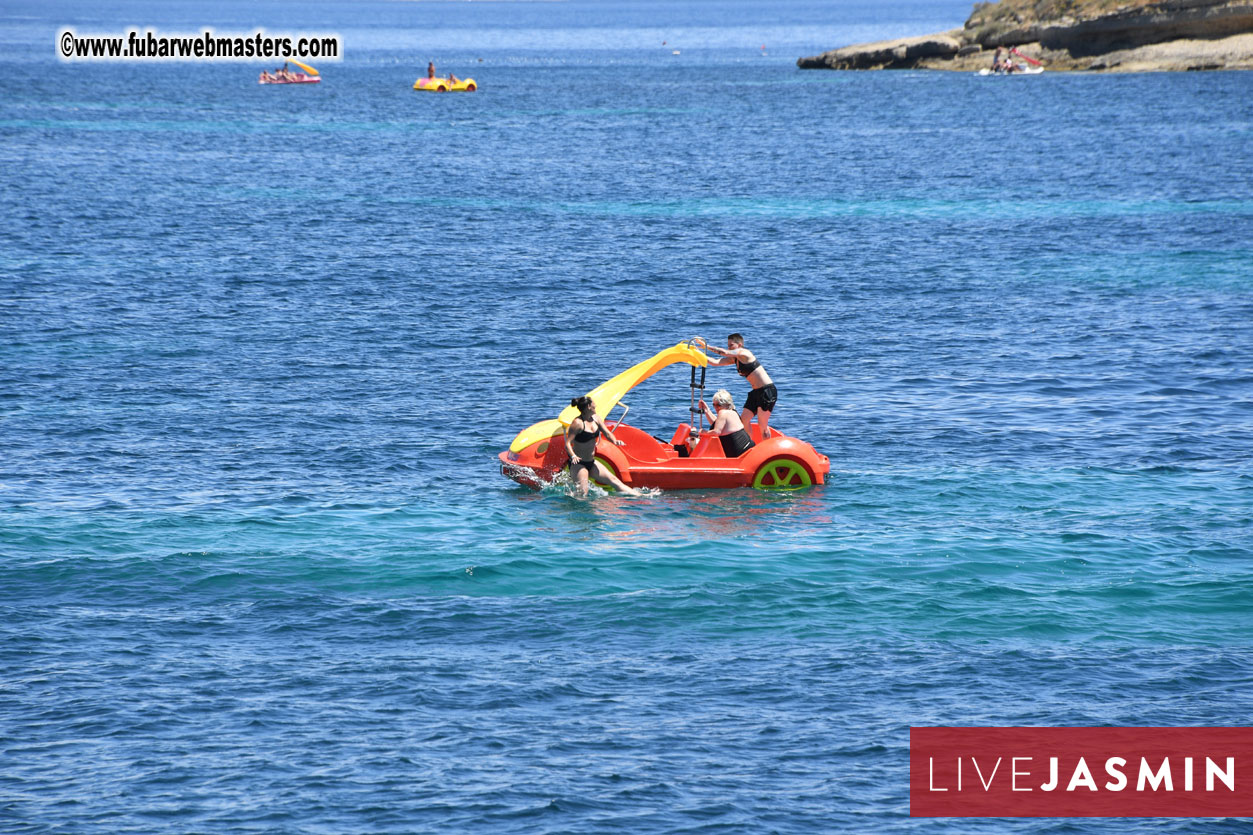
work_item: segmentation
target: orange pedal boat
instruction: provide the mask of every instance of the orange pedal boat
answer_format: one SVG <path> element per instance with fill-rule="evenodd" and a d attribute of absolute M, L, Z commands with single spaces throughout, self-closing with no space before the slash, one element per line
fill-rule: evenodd
<path fill-rule="evenodd" d="M 665 350 L 610 379 L 588 393 L 623 447 L 615 446 L 602 436 L 596 447 L 595 457 L 629 486 L 671 489 L 712 489 L 750 487 L 774 490 L 795 490 L 823 483 L 831 468 L 828 457 L 817 452 L 809 443 L 796 439 L 771 426 L 771 438 L 762 441 L 757 423 L 745 426 L 756 445 L 737 458 L 727 458 L 717 435 L 703 429 L 703 417 L 696 408 L 698 391 L 703 392 L 707 357 L 690 339 Z M 678 362 L 691 365 L 691 411 L 698 427 L 680 423 L 669 443 L 624 422 L 628 407 L 620 401 L 632 389 L 662 369 Z M 564 448 L 564 431 L 579 414 L 573 406 L 565 408 L 556 419 L 541 421 L 521 431 L 507 450 L 498 454 L 503 475 L 537 490 L 552 482 L 570 464 Z M 623 411 L 617 422 L 608 420 L 609 413 L 621 403 Z"/>

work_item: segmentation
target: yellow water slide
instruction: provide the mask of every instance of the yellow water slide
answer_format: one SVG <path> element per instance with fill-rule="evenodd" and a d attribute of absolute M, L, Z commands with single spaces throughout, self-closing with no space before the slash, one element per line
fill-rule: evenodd
<path fill-rule="evenodd" d="M 692 346 L 691 341 L 685 341 L 664 350 L 617 375 L 587 393 L 595 402 L 598 415 L 606 416 L 629 391 L 661 370 L 673 364 L 681 362 L 697 367 L 705 367 L 709 361 L 704 353 Z M 580 414 L 575 406 L 566 406 L 555 420 L 546 420 L 535 424 L 522 431 L 514 440 L 510 447 L 512 452 L 520 452 L 535 443 L 561 433 Z"/>

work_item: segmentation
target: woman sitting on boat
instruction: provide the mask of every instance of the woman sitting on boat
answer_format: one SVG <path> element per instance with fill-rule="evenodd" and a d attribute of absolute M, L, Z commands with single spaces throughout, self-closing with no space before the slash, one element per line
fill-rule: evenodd
<path fill-rule="evenodd" d="M 726 458 L 737 458 L 756 445 L 745 430 L 741 417 L 736 413 L 731 395 L 725 390 L 718 390 L 712 398 L 717 415 L 712 412 L 702 398 L 699 404 L 711 426 L 711 431 L 718 435 Z"/>
<path fill-rule="evenodd" d="M 628 487 L 603 465 L 595 460 L 595 450 L 602 432 L 612 444 L 623 446 L 624 442 L 617 439 L 595 411 L 595 404 L 591 397 L 585 395 L 571 400 L 571 405 L 579 409 L 580 415 L 572 420 L 565 433 L 565 448 L 570 461 L 570 475 L 575 481 L 578 494 L 587 496 L 590 478 L 611 484 L 622 493 L 629 495 L 639 495 L 638 491 Z"/>

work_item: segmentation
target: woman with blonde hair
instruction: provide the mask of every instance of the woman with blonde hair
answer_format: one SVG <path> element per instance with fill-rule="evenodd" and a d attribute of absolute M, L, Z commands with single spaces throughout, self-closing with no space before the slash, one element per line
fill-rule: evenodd
<path fill-rule="evenodd" d="M 726 458 L 737 458 L 756 445 L 745 430 L 741 417 L 736 413 L 731 395 L 727 390 L 719 390 L 713 396 L 712 400 L 717 414 L 710 410 L 702 398 L 699 404 L 711 426 L 711 430 L 718 435 Z"/>

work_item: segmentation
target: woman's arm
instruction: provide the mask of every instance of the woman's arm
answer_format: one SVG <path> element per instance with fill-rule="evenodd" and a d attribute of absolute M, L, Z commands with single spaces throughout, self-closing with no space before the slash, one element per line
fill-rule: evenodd
<path fill-rule="evenodd" d="M 720 434 L 727 422 L 726 416 L 721 412 L 716 416 L 709 408 L 702 398 L 699 404 L 711 426 L 709 431 L 715 432 Z"/>
<path fill-rule="evenodd" d="M 699 405 L 703 412 L 706 419 L 707 419 L 711 426 L 715 423 L 717 419 L 714 413 L 710 409 L 703 399 L 699 400 Z"/>
<path fill-rule="evenodd" d="M 733 352 L 708 343 L 701 339 L 700 342 L 702 347 L 708 352 L 712 351 L 721 357 L 718 361 L 709 361 L 709 365 L 714 366 L 724 366 L 730 364 L 727 360 L 727 357 L 732 356 Z"/>
<path fill-rule="evenodd" d="M 574 421 L 572 420 L 570 425 L 566 429 L 564 437 L 564 442 L 565 450 L 570 461 L 573 462 L 576 460 L 571 441 L 571 435 L 574 431 Z"/>

